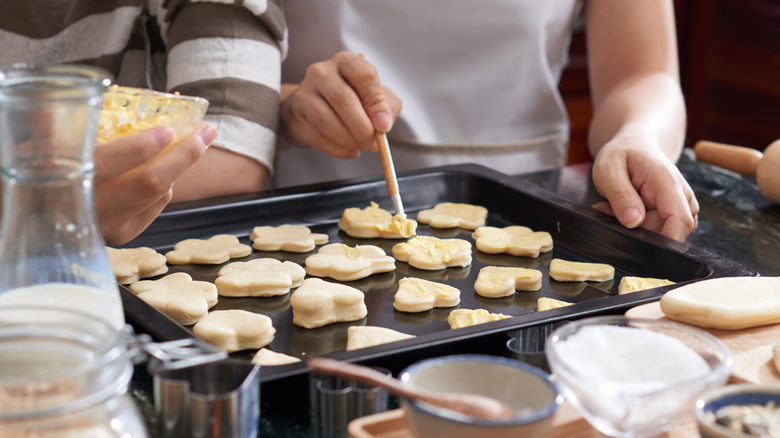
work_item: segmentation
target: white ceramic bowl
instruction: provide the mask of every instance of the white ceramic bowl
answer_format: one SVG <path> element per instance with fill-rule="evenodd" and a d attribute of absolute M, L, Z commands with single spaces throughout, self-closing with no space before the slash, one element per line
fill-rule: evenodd
<path fill-rule="evenodd" d="M 774 406 L 774 417 L 775 422 L 780 414 L 780 385 L 738 384 L 740 385 L 729 385 L 709 391 L 697 401 L 695 411 L 701 438 L 756 438 L 756 432 L 760 428 L 750 428 L 754 431 L 752 435 L 738 431 L 717 423 L 713 418 L 715 413 L 722 408 L 733 405 L 742 407 L 747 406 L 761 406 L 766 407 L 770 401 Z M 780 431 L 776 429 L 761 436 L 777 436 Z M 754 421 L 760 416 L 754 416 Z"/>
<path fill-rule="evenodd" d="M 539 369 L 512 359 L 502 357 L 482 355 L 453 355 L 424 360 L 408 367 L 399 376 L 404 384 L 444 392 L 455 392 L 479 394 L 495 398 L 518 410 L 518 418 L 512 420 L 496 421 L 479 420 L 413 400 L 401 399 L 401 406 L 405 410 L 407 426 L 417 438 L 443 437 L 450 438 L 482 437 L 501 438 L 517 437 L 534 438 L 547 436 L 553 416 L 563 399 L 556 386 L 549 378 L 548 374 Z"/>
<path fill-rule="evenodd" d="M 662 433 L 683 417 L 692 414 L 696 400 L 707 390 L 720 386 L 727 380 L 733 360 L 730 352 L 722 342 L 698 328 L 670 321 L 643 319 L 630 319 L 620 316 L 591 317 L 569 323 L 555 330 L 547 340 L 546 353 L 554 379 L 561 387 L 569 402 L 576 406 L 587 421 L 604 434 L 615 437 L 649 437 Z"/>

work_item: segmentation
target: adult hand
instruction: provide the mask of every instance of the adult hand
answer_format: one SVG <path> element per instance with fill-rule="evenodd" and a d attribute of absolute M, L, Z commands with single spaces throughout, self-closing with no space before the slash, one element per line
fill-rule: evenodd
<path fill-rule="evenodd" d="M 661 152 L 656 148 L 643 147 L 640 140 L 615 139 L 600 150 L 594 161 L 592 171 L 594 184 L 601 195 L 605 197 L 609 203 L 601 203 L 594 206 L 599 210 L 613 215 L 625 226 L 629 228 L 641 227 L 661 234 L 678 241 L 683 241 L 696 229 L 699 205 L 692 190 L 675 165 Z"/>
<path fill-rule="evenodd" d="M 158 127 L 130 135 L 96 147 L 94 158 L 96 168 L 94 177 L 96 206 L 101 229 L 107 244 L 118 245 L 128 242 L 142 232 L 157 216 L 171 199 L 173 184 L 176 178 L 196 162 L 216 137 L 216 128 L 204 122 L 194 133 L 184 138 L 173 147 L 161 152 L 174 138 L 174 131 L 167 127 Z"/>
<path fill-rule="evenodd" d="M 401 101 L 390 89 L 382 85 L 375 67 L 361 56 L 347 52 L 339 52 L 328 60 L 310 65 L 301 84 L 284 84 L 281 93 L 281 120 L 288 137 L 298 143 L 311 146 L 337 158 L 354 158 L 360 155 L 360 151 L 377 149 L 375 131 L 386 132 L 390 130 L 401 109 Z"/>

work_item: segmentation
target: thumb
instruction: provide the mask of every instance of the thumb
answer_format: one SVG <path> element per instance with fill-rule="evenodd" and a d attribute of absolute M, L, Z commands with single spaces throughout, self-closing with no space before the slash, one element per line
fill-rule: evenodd
<path fill-rule="evenodd" d="M 639 226 L 644 222 L 646 215 L 646 210 L 643 201 L 633 186 L 630 182 L 621 178 L 612 178 L 609 182 L 601 187 L 599 190 L 609 203 L 613 214 L 621 224 L 628 228 L 635 228 Z"/>

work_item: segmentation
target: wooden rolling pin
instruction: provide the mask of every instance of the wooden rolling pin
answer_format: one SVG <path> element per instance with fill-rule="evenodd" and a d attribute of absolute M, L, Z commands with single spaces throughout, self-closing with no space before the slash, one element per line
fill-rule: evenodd
<path fill-rule="evenodd" d="M 694 146 L 694 150 L 697 160 L 716 165 L 748 177 L 755 176 L 760 193 L 768 200 L 776 204 L 780 204 L 780 140 L 775 140 L 765 149 L 763 153 L 755 149 L 707 141 L 699 141 Z"/>

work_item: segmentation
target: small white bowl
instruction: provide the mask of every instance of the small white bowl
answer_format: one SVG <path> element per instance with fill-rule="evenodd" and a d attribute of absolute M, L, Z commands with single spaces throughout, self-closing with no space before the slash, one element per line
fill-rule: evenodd
<path fill-rule="evenodd" d="M 776 420 L 780 414 L 780 385 L 737 384 L 739 385 L 729 385 L 709 391 L 697 401 L 695 410 L 698 426 L 702 438 L 757 438 L 756 434 L 751 435 L 734 430 L 715 422 L 711 414 L 726 406 L 735 405 L 741 406 L 752 405 L 766 406 L 770 402 L 774 403 L 775 413 L 773 417 Z M 777 430 L 774 435 L 760 435 L 763 436 L 777 436 Z"/>
<path fill-rule="evenodd" d="M 721 341 L 700 329 L 671 321 L 644 319 L 629 319 L 619 315 L 588 318 L 569 323 L 555 330 L 547 340 L 546 353 L 555 380 L 572 403 L 589 423 L 604 434 L 615 437 L 646 437 L 658 435 L 686 416 L 692 414 L 696 400 L 706 391 L 722 385 L 727 380 L 733 360 L 731 353 Z"/>
<path fill-rule="evenodd" d="M 470 393 L 492 397 L 509 405 L 518 411 L 517 419 L 497 421 L 479 420 L 422 402 L 401 398 L 401 405 L 405 412 L 408 427 L 417 438 L 439 437 L 456 438 L 490 437 L 495 438 L 523 437 L 528 438 L 545 437 L 550 429 L 553 415 L 564 400 L 556 386 L 542 370 L 509 358 L 483 355 L 455 355 L 423 360 L 406 368 L 399 376 L 404 384 L 436 391 Z"/>

